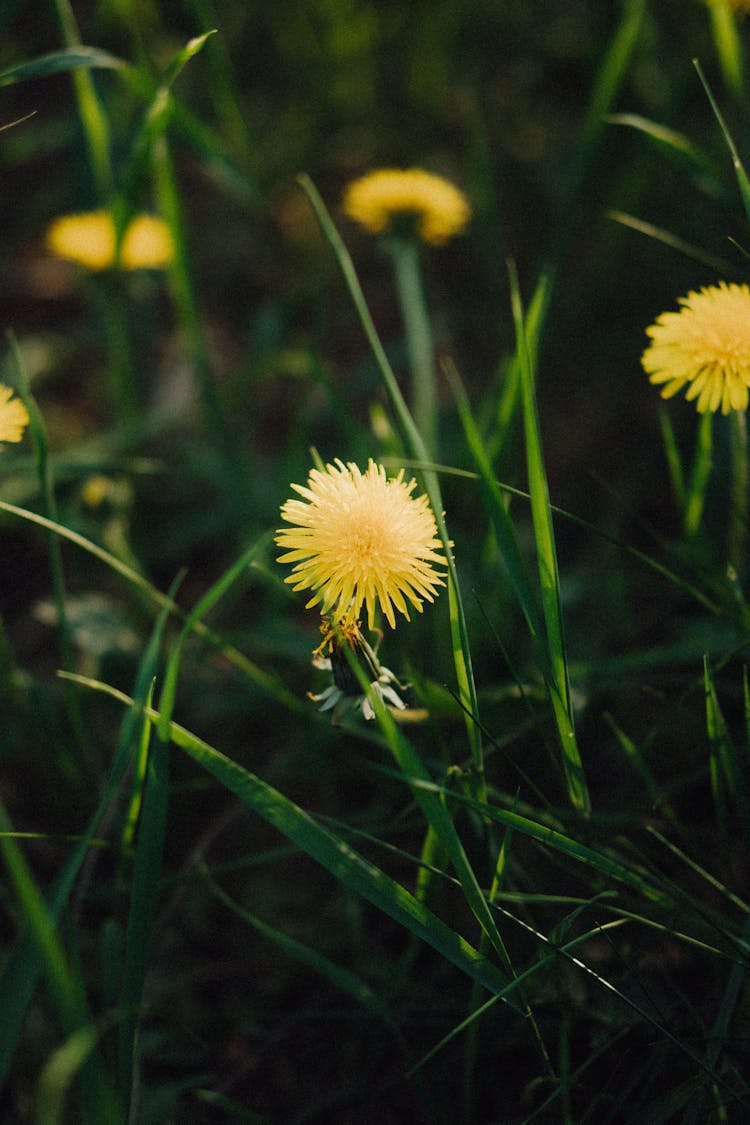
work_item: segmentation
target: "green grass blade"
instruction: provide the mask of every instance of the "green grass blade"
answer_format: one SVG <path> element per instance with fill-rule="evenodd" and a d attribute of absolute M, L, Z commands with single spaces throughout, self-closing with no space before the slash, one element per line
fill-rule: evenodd
<path fill-rule="evenodd" d="M 716 1073 L 722 1051 L 732 1039 L 731 1027 L 746 984 L 747 968 L 745 964 L 739 963 L 731 966 L 718 1011 L 708 1039 L 703 1076 L 703 1086 L 698 1096 L 693 1099 L 683 1120 L 683 1125 L 700 1125 L 709 1118 L 705 1108 L 708 1090 L 711 1085 L 710 1076 Z M 750 917 L 745 922 L 743 934 L 745 941 L 750 940 Z M 730 1120 L 727 1111 L 728 1106 L 722 1106 L 723 1112 L 716 1119 Z M 743 1092 L 746 1096 L 750 1092 L 746 1081 Z"/>
<path fill-rule="evenodd" d="M 394 1017 L 383 999 L 362 977 L 336 964 L 322 954 L 264 922 L 230 897 L 205 868 L 202 873 L 211 892 L 224 906 L 250 926 L 275 946 L 283 956 L 306 966 L 354 999 L 400 1037 Z"/>
<path fill-rule="evenodd" d="M 7 336 L 20 394 L 28 413 L 30 433 L 33 445 L 38 480 L 45 515 L 52 521 L 57 521 L 57 507 L 54 481 L 49 460 L 49 449 L 45 424 L 34 397 L 31 393 L 25 367 L 15 334 L 10 331 Z M 48 530 L 46 539 L 52 579 L 53 596 L 58 626 L 57 632 L 60 660 L 65 668 L 74 668 L 73 649 L 67 611 L 66 582 L 60 541 L 58 537 Z M 86 725 L 77 702 L 65 692 L 65 704 L 78 747 L 86 759 L 90 761 L 90 746 Z"/>
<path fill-rule="evenodd" d="M 746 840 L 750 840 L 750 802 L 747 772 L 743 767 L 745 762 L 734 745 L 720 706 L 708 658 L 704 662 L 704 678 L 706 709 L 706 724 L 711 756 L 711 773 L 721 826 L 727 842 L 733 834 L 727 818 L 729 804 L 733 807 Z"/>
<path fill-rule="evenodd" d="M 110 197 L 114 184 L 112 164 L 109 122 L 97 92 L 89 69 L 73 69 L 72 76 L 80 116 L 89 152 L 94 179 L 101 201 L 105 201 Z M 75 51 L 81 48 L 80 34 L 70 0 L 53 0 L 55 5 L 66 48 Z"/>
<path fill-rule="evenodd" d="M 697 262 L 720 275 L 731 277 L 736 274 L 738 268 L 735 264 L 685 240 L 662 228 L 619 210 L 608 211 L 608 216 L 617 223 L 651 238 Z"/>
<path fill-rule="evenodd" d="M 120 70 L 129 66 L 126 61 L 100 49 L 84 46 L 79 46 L 69 49 L 51 52 L 35 59 L 0 71 L 0 88 L 32 79 L 36 79 L 81 68 L 92 69 L 107 69 Z"/>
<path fill-rule="evenodd" d="M 93 1032 L 93 1025 L 87 1006 L 83 983 L 70 964 L 56 933 L 56 919 L 37 884 L 14 838 L 13 830 L 3 806 L 0 802 L 0 851 L 6 867 L 10 886 L 18 901 L 27 927 L 30 941 L 29 950 L 34 950 L 48 983 L 63 1032 L 68 1036 L 84 1030 Z M 122 1115 L 98 1054 L 93 1052 L 83 1063 L 82 1078 L 82 1095 L 85 1120 L 91 1124 L 106 1121 L 115 1125 L 122 1121 Z M 0 1011 L 0 1029 L 5 1030 L 7 1015 L 4 1006 Z M 17 1034 L 17 1029 L 11 1025 L 10 1031 Z M 10 1014 L 11 1021 L 16 1013 L 12 1010 Z"/>
<path fill-rule="evenodd" d="M 47 896 L 47 905 L 51 919 L 58 921 L 68 901 L 76 878 L 87 855 L 97 829 L 119 788 L 126 773 L 138 740 L 138 729 L 142 723 L 142 713 L 155 671 L 166 615 L 164 611 L 156 624 L 140 665 L 134 688 L 134 705 L 124 717 L 115 753 L 96 808 L 79 842 L 68 859 Z M 22 939 L 8 959 L 0 980 L 0 1088 L 7 1076 L 28 1007 L 34 992 L 41 968 L 38 946 L 29 936 Z"/>
<path fill-rule="evenodd" d="M 174 709 L 182 650 L 183 645 L 188 635 L 194 631 L 201 620 L 213 607 L 234 582 L 245 572 L 253 559 L 265 545 L 270 537 L 270 533 L 263 536 L 244 551 L 236 560 L 200 599 L 185 621 L 178 637 L 174 643 L 170 652 L 165 673 L 164 682 L 159 701 L 159 709 L 161 716 L 159 735 L 163 740 L 167 739 L 169 725 Z"/>
<path fill-rule="evenodd" d="M 737 16 L 728 0 L 710 0 L 708 7 L 713 40 L 723 77 L 727 88 L 738 98 L 742 98 L 744 83 L 744 51 L 738 29 Z"/>
<path fill-rule="evenodd" d="M 134 866 L 130 890 L 130 904 L 128 916 L 121 1002 L 121 1018 L 118 1029 L 118 1088 L 122 1104 L 128 1106 L 133 1098 L 137 1107 L 137 1092 L 135 1088 L 135 1064 L 141 1005 L 158 898 L 159 883 L 166 830 L 169 789 L 169 746 L 157 736 L 151 737 L 143 789 Z M 152 733 L 150 721 L 147 716 L 144 725 L 144 743 Z"/>
<path fill-rule="evenodd" d="M 510 264 L 511 300 L 520 368 L 529 488 L 539 573 L 542 608 L 545 625 L 550 673 L 550 696 L 556 723 L 570 800 L 574 807 L 587 816 L 590 811 L 590 800 L 575 734 L 573 712 L 569 686 L 567 660 L 564 640 L 559 578 L 552 515 L 542 449 L 535 391 L 535 373 L 531 354 L 536 352 L 534 345 L 530 348 L 515 268 Z"/>
<path fill-rule="evenodd" d="M 444 796 L 434 793 L 429 788 L 415 791 L 415 796 L 427 821 L 451 861 L 469 906 L 508 974 L 513 974 L 511 960 L 487 901 L 455 827 Z M 380 698 L 371 693 L 371 703 L 394 758 L 405 777 L 430 781 L 429 775 L 416 752 Z M 367 678 L 358 661 L 346 650 L 352 669 L 360 680 L 364 691 L 368 690 Z M 477 807 L 481 809 L 483 802 L 477 802 Z"/>
<path fill-rule="evenodd" d="M 167 611 L 184 620 L 185 613 L 171 598 L 160 591 L 129 565 L 74 530 L 29 510 L 0 500 L 0 510 L 40 527 L 70 542 L 98 559 L 142 593 L 151 604 Z M 224 656 L 228 662 L 240 671 L 265 692 L 288 708 L 310 717 L 309 706 L 294 693 L 290 691 L 282 681 L 263 670 L 235 647 L 224 640 L 198 620 L 192 627 L 195 634 L 204 638 Z"/>
<path fill-rule="evenodd" d="M 467 444 L 477 468 L 478 474 L 485 496 L 488 511 L 499 550 L 520 607 L 538 651 L 543 667 L 547 666 L 546 650 L 544 644 L 544 624 L 536 592 L 521 554 L 512 520 L 508 512 L 504 492 L 494 476 L 488 455 L 472 413 L 468 398 L 454 365 L 447 364 L 446 374 L 450 383 Z"/>
<path fill-rule="evenodd" d="M 720 128 L 731 157 L 737 181 L 741 199 L 745 210 L 746 215 L 750 220 L 750 184 L 737 148 L 700 65 L 696 58 L 693 62 Z"/>
<path fill-rule="evenodd" d="M 637 114 L 629 113 L 615 113 L 607 116 L 606 123 L 627 127 L 635 130 L 647 137 L 662 154 L 672 156 L 687 164 L 694 171 L 709 175 L 714 181 L 718 181 L 717 170 L 713 161 L 705 152 L 698 148 L 690 138 L 683 133 Z"/>
<path fill-rule="evenodd" d="M 316 822 L 309 814 L 270 785 L 175 722 L 170 725 L 170 739 L 244 803 L 329 871 L 339 880 L 438 951 L 445 959 L 492 992 L 502 991 L 508 981 L 506 975 L 490 962 L 460 934 L 434 915 L 400 884 L 360 855 L 343 840 Z M 78 675 L 67 677 L 86 688 L 106 694 L 128 707 L 134 703 L 127 695 L 109 685 Z M 149 718 L 158 723 L 159 713 L 148 709 Z"/>
<path fill-rule="evenodd" d="M 712 470 L 713 426 L 713 413 L 705 412 L 699 420 L 694 457 L 689 484 L 685 497 L 683 513 L 683 527 L 686 535 L 694 535 L 700 527 L 705 506 L 706 494 Z"/>
<path fill-rule="evenodd" d="M 680 511 L 685 511 L 686 501 L 686 488 L 685 475 L 682 460 L 668 411 L 662 408 L 659 412 L 659 419 L 668 471 L 677 504 Z"/>
<path fill-rule="evenodd" d="M 61 1046 L 54 1051 L 42 1070 L 38 1082 L 35 1109 L 35 1125 L 63 1125 L 65 1118 L 65 1100 L 69 1089 L 75 1077 L 91 1054 L 96 1044 L 96 1033 L 90 1025 L 72 1033 Z"/>

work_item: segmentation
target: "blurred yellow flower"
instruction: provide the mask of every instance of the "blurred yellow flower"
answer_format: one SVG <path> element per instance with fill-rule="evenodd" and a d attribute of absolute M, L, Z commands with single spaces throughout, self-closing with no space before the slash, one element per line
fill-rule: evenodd
<path fill-rule="evenodd" d="M 373 233 L 380 233 L 391 227 L 394 221 L 405 216 L 414 219 L 418 236 L 429 244 L 440 245 L 463 230 L 471 216 L 471 207 L 464 193 L 448 180 L 418 168 L 403 170 L 387 168 L 374 171 L 350 183 L 345 190 L 342 201 L 342 208 L 345 214 Z"/>
<path fill-rule="evenodd" d="M 0 442 L 18 442 L 22 440 L 25 429 L 30 421 L 25 405 L 14 394 L 12 389 L 0 383 Z"/>
<path fill-rule="evenodd" d="M 311 469 L 306 486 L 291 485 L 304 499 L 290 499 L 281 508 L 282 519 L 295 526 L 278 530 L 275 542 L 287 550 L 277 561 L 297 564 L 286 580 L 296 590 L 308 588 L 314 592 L 306 607 L 321 603 L 321 612 L 331 615 L 333 624 L 350 625 L 357 622 L 362 606 L 366 606 L 370 629 L 374 627 L 375 610 L 378 604 L 392 628 L 396 625 L 394 607 L 409 620 L 408 602 L 421 613 L 424 599 L 432 602 L 444 577 L 434 569 L 432 563 L 445 564 L 434 516 L 426 496 L 412 497 L 416 481 L 405 482 L 403 468 L 395 478 L 387 479 L 384 467 L 370 459 L 365 474 L 352 462 L 345 464 L 338 459 L 323 470 Z"/>
<path fill-rule="evenodd" d="M 663 312 L 646 331 L 651 340 L 640 360 L 652 384 L 662 385 L 661 395 L 669 399 L 687 385 L 686 399 L 695 401 L 699 412 L 722 410 L 723 414 L 747 408 L 750 383 L 750 288 L 745 284 L 722 282 L 715 286 L 708 286 L 679 299 L 680 312 Z"/>
<path fill-rule="evenodd" d="M 103 210 L 65 215 L 54 220 L 47 230 L 46 243 L 49 250 L 56 255 L 76 262 L 88 270 L 96 272 L 111 268 L 115 258 L 115 226 L 111 214 Z M 162 269 L 169 265 L 173 258 L 174 248 L 169 228 L 159 217 L 139 213 L 127 226 L 121 243 L 120 264 L 124 269 Z"/>

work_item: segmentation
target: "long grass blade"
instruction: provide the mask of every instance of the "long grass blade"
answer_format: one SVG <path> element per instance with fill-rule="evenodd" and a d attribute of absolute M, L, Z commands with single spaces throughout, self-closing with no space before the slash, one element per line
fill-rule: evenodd
<path fill-rule="evenodd" d="M 27 927 L 30 942 L 26 956 L 29 961 L 36 956 L 49 985 L 62 1029 L 66 1036 L 93 1029 L 93 1022 L 88 1009 L 82 980 L 70 964 L 56 932 L 56 920 L 14 838 L 13 830 L 4 807 L 0 803 L 0 851 L 6 866 L 9 882 L 18 902 Z M 123 1120 L 120 1109 L 97 1052 L 87 1053 L 82 1060 L 82 1097 L 88 1122 L 109 1121 L 116 1125 Z M 0 1024 L 5 1024 L 6 1014 L 3 1006 Z M 18 1031 L 11 1025 L 11 1033 Z"/>
<path fill-rule="evenodd" d="M 698 60 L 694 58 L 693 63 L 718 123 L 730 154 L 742 202 L 747 216 L 750 220 L 750 183 L 736 145 L 705 76 Z"/>
<path fill-rule="evenodd" d="M 121 785 L 138 742 L 138 731 L 142 723 L 142 714 L 156 667 L 166 615 L 165 610 L 158 619 L 140 665 L 134 687 L 134 704 L 124 717 L 115 753 L 96 808 L 78 842 L 47 895 L 46 900 L 50 918 L 57 923 L 66 906 L 76 879 L 87 856 L 97 829 Z M 18 1040 L 24 1018 L 38 981 L 41 965 L 38 947 L 30 935 L 22 938 L 7 961 L 0 979 L 0 1088 L 4 1083 Z"/>
<path fill-rule="evenodd" d="M 549 684 L 551 701 L 560 743 L 569 797 L 573 806 L 586 816 L 590 811 L 590 800 L 579 749 L 576 741 L 573 711 L 569 685 L 567 659 L 564 639 L 559 577 L 552 514 L 542 449 L 535 390 L 535 374 L 515 267 L 510 265 L 511 300 L 520 368 L 529 488 L 539 573 L 542 608 L 545 624 L 548 657 L 551 674 Z"/>
<path fill-rule="evenodd" d="M 0 500 L 0 510 L 40 527 L 70 542 L 102 562 L 140 592 L 147 601 L 161 609 L 165 608 L 178 618 L 184 619 L 185 613 L 170 597 L 159 590 L 135 569 L 98 545 L 72 529 L 29 510 Z M 195 634 L 204 638 L 214 647 L 233 665 L 263 690 L 292 710 L 303 713 L 309 718 L 309 707 L 287 688 L 284 683 L 261 668 L 199 620 L 192 625 Z"/>
<path fill-rule="evenodd" d="M 491 963 L 459 933 L 440 920 L 401 885 L 359 854 L 340 838 L 319 824 L 304 810 L 267 783 L 178 724 L 171 722 L 170 739 L 244 803 L 328 870 L 339 880 L 438 951 L 452 964 L 495 994 L 507 985 L 507 975 Z M 85 688 L 107 695 L 129 708 L 134 702 L 124 693 L 107 684 L 80 675 L 66 675 L 69 679 Z M 156 723 L 159 719 L 159 712 L 146 708 L 145 713 Z"/>
<path fill-rule="evenodd" d="M 131 883 L 121 1001 L 121 1017 L 118 1029 L 118 1085 L 121 1104 L 128 1106 L 131 1119 L 138 1104 L 138 1093 L 135 1079 L 136 1051 L 141 1005 L 155 918 L 164 842 L 166 832 L 169 786 L 169 746 L 157 736 L 151 737 L 151 722 L 146 712 L 143 738 L 149 747 L 144 781 L 135 858 Z"/>
<path fill-rule="evenodd" d="M 80 45 L 73 48 L 49 53 L 29 61 L 0 71 L 0 88 L 32 79 L 36 79 L 81 68 L 122 70 L 129 65 L 126 61 L 101 49 Z"/>
<path fill-rule="evenodd" d="M 81 120 L 89 151 L 92 172 L 101 202 L 105 202 L 111 195 L 114 183 L 112 163 L 110 129 L 107 116 L 94 84 L 90 70 L 77 68 L 71 72 Z M 73 51 L 80 50 L 82 45 L 76 18 L 69 0 L 54 0 L 55 7 L 66 48 Z"/>

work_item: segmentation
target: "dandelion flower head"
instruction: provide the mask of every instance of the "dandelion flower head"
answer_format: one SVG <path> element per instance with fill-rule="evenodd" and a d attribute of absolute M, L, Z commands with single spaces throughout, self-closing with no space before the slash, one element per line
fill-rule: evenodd
<path fill-rule="evenodd" d="M 687 386 L 686 399 L 695 401 L 699 413 L 721 409 L 724 414 L 747 408 L 750 383 L 750 288 L 745 284 L 722 282 L 715 286 L 708 286 L 679 299 L 680 311 L 663 312 L 646 331 L 651 341 L 641 357 L 642 365 L 652 383 L 661 386 L 661 396 L 668 399 Z"/>
<path fill-rule="evenodd" d="M 25 405 L 13 393 L 12 389 L 0 383 L 0 442 L 11 442 L 16 443 L 22 440 L 25 429 L 30 421 Z"/>
<path fill-rule="evenodd" d="M 54 255 L 76 262 L 93 273 L 112 268 L 115 263 L 116 233 L 112 214 L 103 210 L 64 215 L 54 220 L 47 230 L 46 245 Z M 120 249 L 119 265 L 125 269 L 163 269 L 173 260 L 174 248 L 169 228 L 159 217 L 143 213 L 134 217 L 125 229 Z"/>
<path fill-rule="evenodd" d="M 276 543 L 285 550 L 278 562 L 296 564 L 285 580 L 296 590 L 309 589 L 314 593 L 307 606 L 321 604 L 321 611 L 345 626 L 357 621 L 363 606 L 367 609 L 369 628 L 373 628 L 378 604 L 391 627 L 396 627 L 395 609 L 409 619 L 409 604 L 421 613 L 424 600 L 432 602 L 444 580 L 433 564 L 446 565 L 433 513 L 426 496 L 412 497 L 416 481 L 405 482 L 403 468 L 395 478 L 387 478 L 384 467 L 370 460 L 364 474 L 355 463 L 339 461 L 311 471 L 306 486 L 291 485 L 302 499 L 289 499 L 281 508 L 281 518 L 293 526 L 277 531 Z"/>
<path fill-rule="evenodd" d="M 463 230 L 471 216 L 471 208 L 465 195 L 451 181 L 417 168 L 404 170 L 385 168 L 369 173 L 351 182 L 345 190 L 342 202 L 343 212 L 372 233 L 380 233 L 389 229 L 402 217 L 410 217 L 416 224 L 416 232 L 422 240 L 433 245 L 440 245 Z"/>

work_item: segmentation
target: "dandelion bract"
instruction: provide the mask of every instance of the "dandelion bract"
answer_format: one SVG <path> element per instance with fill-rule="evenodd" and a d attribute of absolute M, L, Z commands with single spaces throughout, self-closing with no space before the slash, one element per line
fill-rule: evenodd
<path fill-rule="evenodd" d="M 296 564 L 286 580 L 297 590 L 308 588 L 314 592 L 307 606 L 321 604 L 322 611 L 341 621 L 356 621 L 364 605 L 372 629 L 378 604 L 392 628 L 396 623 L 394 608 L 409 619 L 409 604 L 421 612 L 424 600 L 432 601 L 444 579 L 434 566 L 445 563 L 433 513 L 425 496 L 412 497 L 416 481 L 405 482 L 403 470 L 389 480 L 384 468 L 371 459 L 364 474 L 356 465 L 338 460 L 322 469 L 312 469 L 306 486 L 292 485 L 303 499 L 289 499 L 281 509 L 282 518 L 293 526 L 277 531 L 276 544 L 286 549 L 278 561 Z"/>
<path fill-rule="evenodd" d="M 647 330 L 651 342 L 642 355 L 642 364 L 652 383 L 660 386 L 663 398 L 672 397 L 685 387 L 687 400 L 695 400 L 699 412 L 722 410 L 723 414 L 747 408 L 750 383 L 750 288 L 745 284 L 720 282 L 717 286 L 704 287 L 698 292 L 692 291 L 679 300 L 680 311 L 663 312 Z"/>

